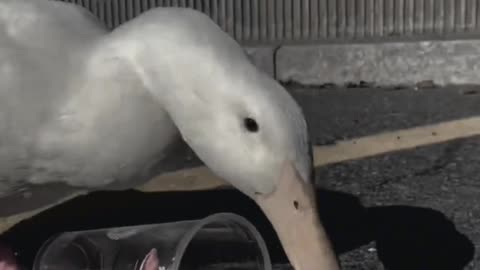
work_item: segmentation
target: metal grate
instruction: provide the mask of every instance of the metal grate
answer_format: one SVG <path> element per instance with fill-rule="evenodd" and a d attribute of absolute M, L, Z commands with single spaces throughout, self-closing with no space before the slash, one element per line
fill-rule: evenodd
<path fill-rule="evenodd" d="M 186 7 L 197 9 L 207 14 L 228 33 L 242 43 L 265 43 L 288 42 L 321 41 L 344 39 L 350 40 L 354 39 L 358 40 L 376 38 L 409 37 L 428 35 L 438 35 L 480 33 L 480 0 L 62 0 L 69 2 L 73 2 L 88 8 L 111 28 L 129 20 L 150 8 L 171 6 Z"/>

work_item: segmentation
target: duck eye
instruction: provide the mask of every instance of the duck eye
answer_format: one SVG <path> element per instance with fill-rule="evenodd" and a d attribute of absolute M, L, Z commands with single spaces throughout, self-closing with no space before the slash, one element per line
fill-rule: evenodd
<path fill-rule="evenodd" d="M 259 128 L 258 124 L 255 119 L 246 117 L 244 120 L 244 125 L 246 129 L 250 132 L 256 132 L 260 129 Z"/>

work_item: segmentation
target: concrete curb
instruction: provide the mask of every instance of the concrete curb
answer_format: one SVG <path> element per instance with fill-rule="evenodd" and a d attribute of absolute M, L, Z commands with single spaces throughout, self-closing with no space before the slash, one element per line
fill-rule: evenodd
<path fill-rule="evenodd" d="M 251 56 L 254 63 L 261 69 L 267 72 L 280 81 L 291 81 L 308 85 L 317 85 L 330 84 L 345 85 L 351 83 L 367 82 L 380 86 L 395 86 L 400 85 L 411 86 L 423 81 L 431 81 L 438 85 L 480 84 L 480 40 L 432 40 L 417 42 L 398 42 L 347 44 L 326 44 L 298 46 L 283 46 L 276 49 L 270 47 L 246 48 L 247 53 Z"/>

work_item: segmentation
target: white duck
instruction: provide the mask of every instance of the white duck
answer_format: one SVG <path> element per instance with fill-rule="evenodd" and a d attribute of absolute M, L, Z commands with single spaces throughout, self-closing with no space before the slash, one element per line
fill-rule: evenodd
<path fill-rule="evenodd" d="M 72 4 L 42 0 L 0 0 L 0 211 L 0 216 L 15 212 L 14 206 L 1 201 L 25 193 L 35 196 L 39 192 L 47 192 L 53 201 L 75 189 L 104 190 L 133 188 L 162 172 L 152 169 L 167 153 L 167 147 L 179 134 L 213 172 L 256 201 L 272 223 L 293 266 L 298 270 L 339 269 L 337 261 L 317 215 L 311 182 L 312 161 L 305 120 L 300 108 L 280 84 L 254 67 L 240 46 L 205 15 L 190 9 L 172 8 L 158 8 L 147 12 L 109 33 L 89 12 Z"/>

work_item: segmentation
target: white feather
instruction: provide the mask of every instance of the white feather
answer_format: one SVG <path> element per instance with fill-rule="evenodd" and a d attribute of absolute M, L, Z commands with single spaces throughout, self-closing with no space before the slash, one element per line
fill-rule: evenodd
<path fill-rule="evenodd" d="M 204 162 L 216 173 L 248 195 L 270 192 L 274 189 L 282 161 L 292 160 L 305 180 L 309 180 L 311 165 L 305 120 L 299 107 L 283 87 L 252 65 L 239 45 L 210 20 L 207 16 L 193 10 L 174 8 L 161 8 L 149 11 L 109 33 L 91 15 L 80 8 L 69 4 L 50 1 L 0 0 L 0 135 L 0 196 L 10 196 L 15 185 L 30 189 L 50 183 L 59 183 L 78 188 L 96 189 L 131 188 L 151 178 L 150 165 L 165 157 L 165 149 L 179 133 Z M 259 132 L 249 133 L 242 124 L 245 117 L 255 118 L 259 125 Z"/>

